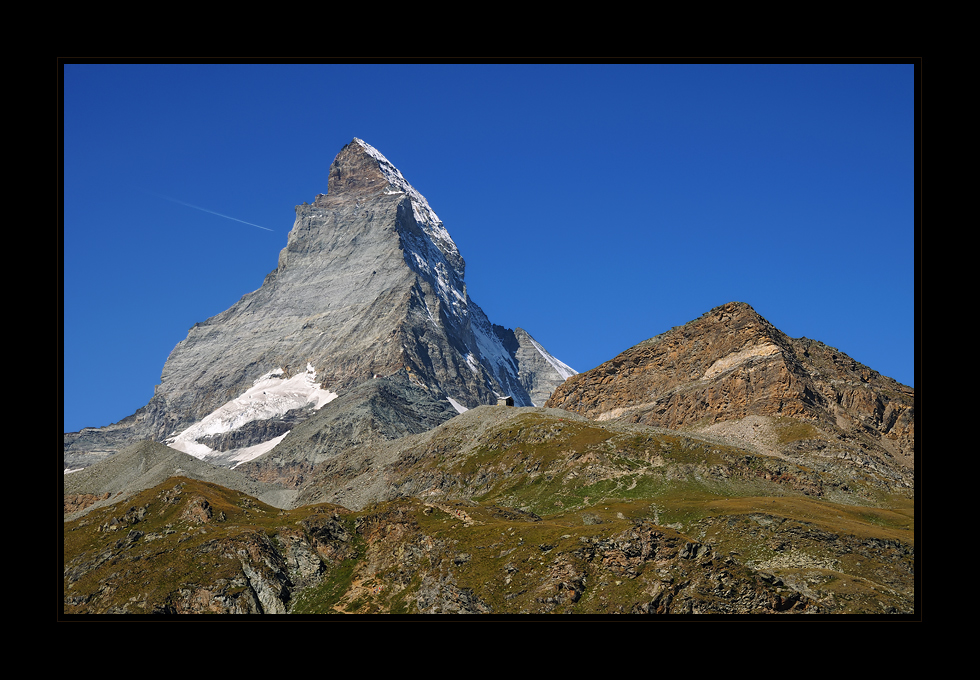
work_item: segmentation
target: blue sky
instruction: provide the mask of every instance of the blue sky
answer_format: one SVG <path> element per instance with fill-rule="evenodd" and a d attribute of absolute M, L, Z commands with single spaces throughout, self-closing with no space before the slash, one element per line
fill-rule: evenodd
<path fill-rule="evenodd" d="M 575 370 L 586 371 L 639 342 L 732 300 L 745 301 L 790 337 L 814 337 L 899 382 L 915 385 L 915 68 L 910 64 L 389 65 L 261 65 L 65 64 L 64 69 L 64 432 L 116 422 L 148 403 L 168 355 L 193 324 L 219 313 L 259 286 L 275 265 L 294 221 L 294 206 L 326 192 L 329 164 L 343 146 L 357 136 L 380 150 L 427 199 L 466 258 L 468 292 L 495 323 L 524 329 Z"/>

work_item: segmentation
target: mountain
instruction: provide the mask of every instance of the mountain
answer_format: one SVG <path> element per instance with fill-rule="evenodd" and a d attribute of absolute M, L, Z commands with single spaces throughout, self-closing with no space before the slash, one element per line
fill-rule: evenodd
<path fill-rule="evenodd" d="M 356 139 L 332 163 L 328 193 L 301 207 L 276 271 L 232 308 L 195 327 L 169 357 L 154 398 L 144 409 L 114 426 L 65 435 L 66 466 L 84 460 L 88 468 L 65 475 L 63 614 L 287 613 L 312 614 L 518 613 L 523 614 L 916 614 L 915 391 L 815 340 L 789 338 L 743 302 L 727 303 L 631 348 L 592 370 L 578 375 L 522 330 L 493 325 L 466 294 L 462 258 L 427 203 L 376 150 Z M 517 408 L 498 404 L 497 395 L 513 395 Z"/>
<path fill-rule="evenodd" d="M 888 489 L 914 486 L 914 390 L 863 365 L 831 347 L 808 338 L 790 339 L 745 303 L 733 302 L 714 308 L 697 319 L 646 340 L 586 373 L 575 375 L 557 388 L 546 405 L 569 410 L 599 421 L 612 420 L 722 436 L 770 455 L 808 461 L 819 468 L 847 469 L 845 476 L 857 476 Z"/>
<path fill-rule="evenodd" d="M 296 207 L 296 219 L 277 265 L 260 287 L 220 314 L 196 324 L 169 355 L 151 401 L 132 416 L 110 426 L 64 435 L 65 468 L 84 467 L 144 438 L 167 443 L 196 457 L 236 464 L 271 450 L 285 433 L 329 401 L 363 383 L 402 371 L 458 412 L 509 394 L 520 407 L 544 402 L 552 389 L 574 371 L 553 357 L 521 328 L 514 331 L 493 325 L 468 295 L 464 279 L 465 263 L 448 232 L 424 198 L 380 152 L 356 138 L 339 152 L 329 169 L 328 192 Z"/>

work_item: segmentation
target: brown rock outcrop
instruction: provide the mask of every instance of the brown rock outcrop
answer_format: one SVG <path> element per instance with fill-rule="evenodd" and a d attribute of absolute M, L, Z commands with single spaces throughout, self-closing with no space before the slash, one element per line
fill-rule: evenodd
<path fill-rule="evenodd" d="M 733 302 L 715 308 L 695 320 L 636 345 L 591 371 L 573 376 L 556 390 L 545 406 L 569 410 L 596 420 L 616 420 L 677 429 L 693 429 L 752 416 L 787 417 L 812 424 L 831 438 L 851 438 L 859 449 L 873 449 L 907 468 L 911 467 L 914 442 L 914 390 L 880 374 L 826 345 L 806 338 L 790 339 L 743 302 Z"/>
<path fill-rule="evenodd" d="M 101 494 L 64 494 L 64 514 L 67 515 L 84 509 L 99 501 L 108 499 L 110 495 L 109 491 Z"/>

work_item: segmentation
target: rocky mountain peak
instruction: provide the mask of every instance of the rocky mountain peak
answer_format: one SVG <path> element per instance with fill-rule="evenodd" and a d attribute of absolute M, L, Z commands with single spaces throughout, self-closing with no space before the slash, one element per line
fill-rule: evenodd
<path fill-rule="evenodd" d="M 764 429 L 767 450 L 818 451 L 823 455 L 851 458 L 892 470 L 911 469 L 914 440 L 914 390 L 876 372 L 831 347 L 805 339 L 791 339 L 745 303 L 733 302 L 716 307 L 690 322 L 642 342 L 592 370 L 572 377 L 553 392 L 545 406 L 564 408 L 597 420 L 615 420 L 679 429 L 692 429 L 723 433 L 754 441 Z"/>
<path fill-rule="evenodd" d="M 623 353 L 621 357 L 632 353 L 640 348 L 649 348 L 660 345 L 655 353 L 667 351 L 671 362 L 681 361 L 685 369 L 676 371 L 672 380 L 684 382 L 690 379 L 706 379 L 743 363 L 751 357 L 783 355 L 791 354 L 789 338 L 745 302 L 731 302 L 713 308 L 696 319 L 639 343 L 636 347 Z"/>
<path fill-rule="evenodd" d="M 318 207 L 331 208 L 376 197 L 390 197 L 394 200 L 406 198 L 412 219 L 402 222 L 400 233 L 409 250 L 418 255 L 409 265 L 418 270 L 438 269 L 441 259 L 447 271 L 441 274 L 444 284 L 455 283 L 461 288 L 465 269 L 465 263 L 450 235 L 423 195 L 417 191 L 382 153 L 361 139 L 355 138 L 337 154 L 330 168 L 327 195 L 319 194 L 313 204 Z M 437 272 L 435 278 L 441 278 Z"/>
<path fill-rule="evenodd" d="M 378 156 L 383 157 L 361 140 L 355 138 L 338 153 L 330 166 L 328 182 L 328 194 L 335 197 L 344 194 L 367 196 L 380 194 L 389 189 L 389 182 L 381 167 Z M 384 163 L 392 169 L 395 168 L 385 158 Z M 369 149 L 376 152 L 371 154 Z"/>
<path fill-rule="evenodd" d="M 540 402 L 572 371 L 523 333 L 506 348 L 483 311 L 470 299 L 463 281 L 464 263 L 452 238 L 426 200 L 378 150 L 356 137 L 339 152 L 330 167 L 329 192 L 296 207 L 296 219 L 276 266 L 259 289 L 245 295 L 232 307 L 194 326 L 168 357 L 151 402 L 134 416 L 114 426 L 65 435 L 66 466 L 90 465 L 89 452 L 101 457 L 143 438 L 164 441 L 195 456 L 241 461 L 240 450 L 249 449 L 249 456 L 271 451 L 284 434 L 327 402 L 315 395 L 343 395 L 363 383 L 401 371 L 457 411 L 496 401 L 499 395 L 511 395 L 520 406 Z"/>
<path fill-rule="evenodd" d="M 730 333 L 747 338 L 751 336 L 780 340 L 785 337 L 781 332 L 747 303 L 735 301 L 721 305 L 710 310 L 698 319 L 685 325 L 694 328 L 701 328 L 707 325 L 723 325 Z"/>

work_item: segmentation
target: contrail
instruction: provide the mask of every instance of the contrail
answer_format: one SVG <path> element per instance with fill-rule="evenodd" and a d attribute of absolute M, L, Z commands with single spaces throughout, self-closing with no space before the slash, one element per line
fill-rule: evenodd
<path fill-rule="evenodd" d="M 160 197 L 182 205 L 225 218 L 259 228 L 268 231 L 275 231 L 265 227 L 229 216 L 198 206 L 184 202 L 174 198 L 158 194 L 155 194 Z"/>

